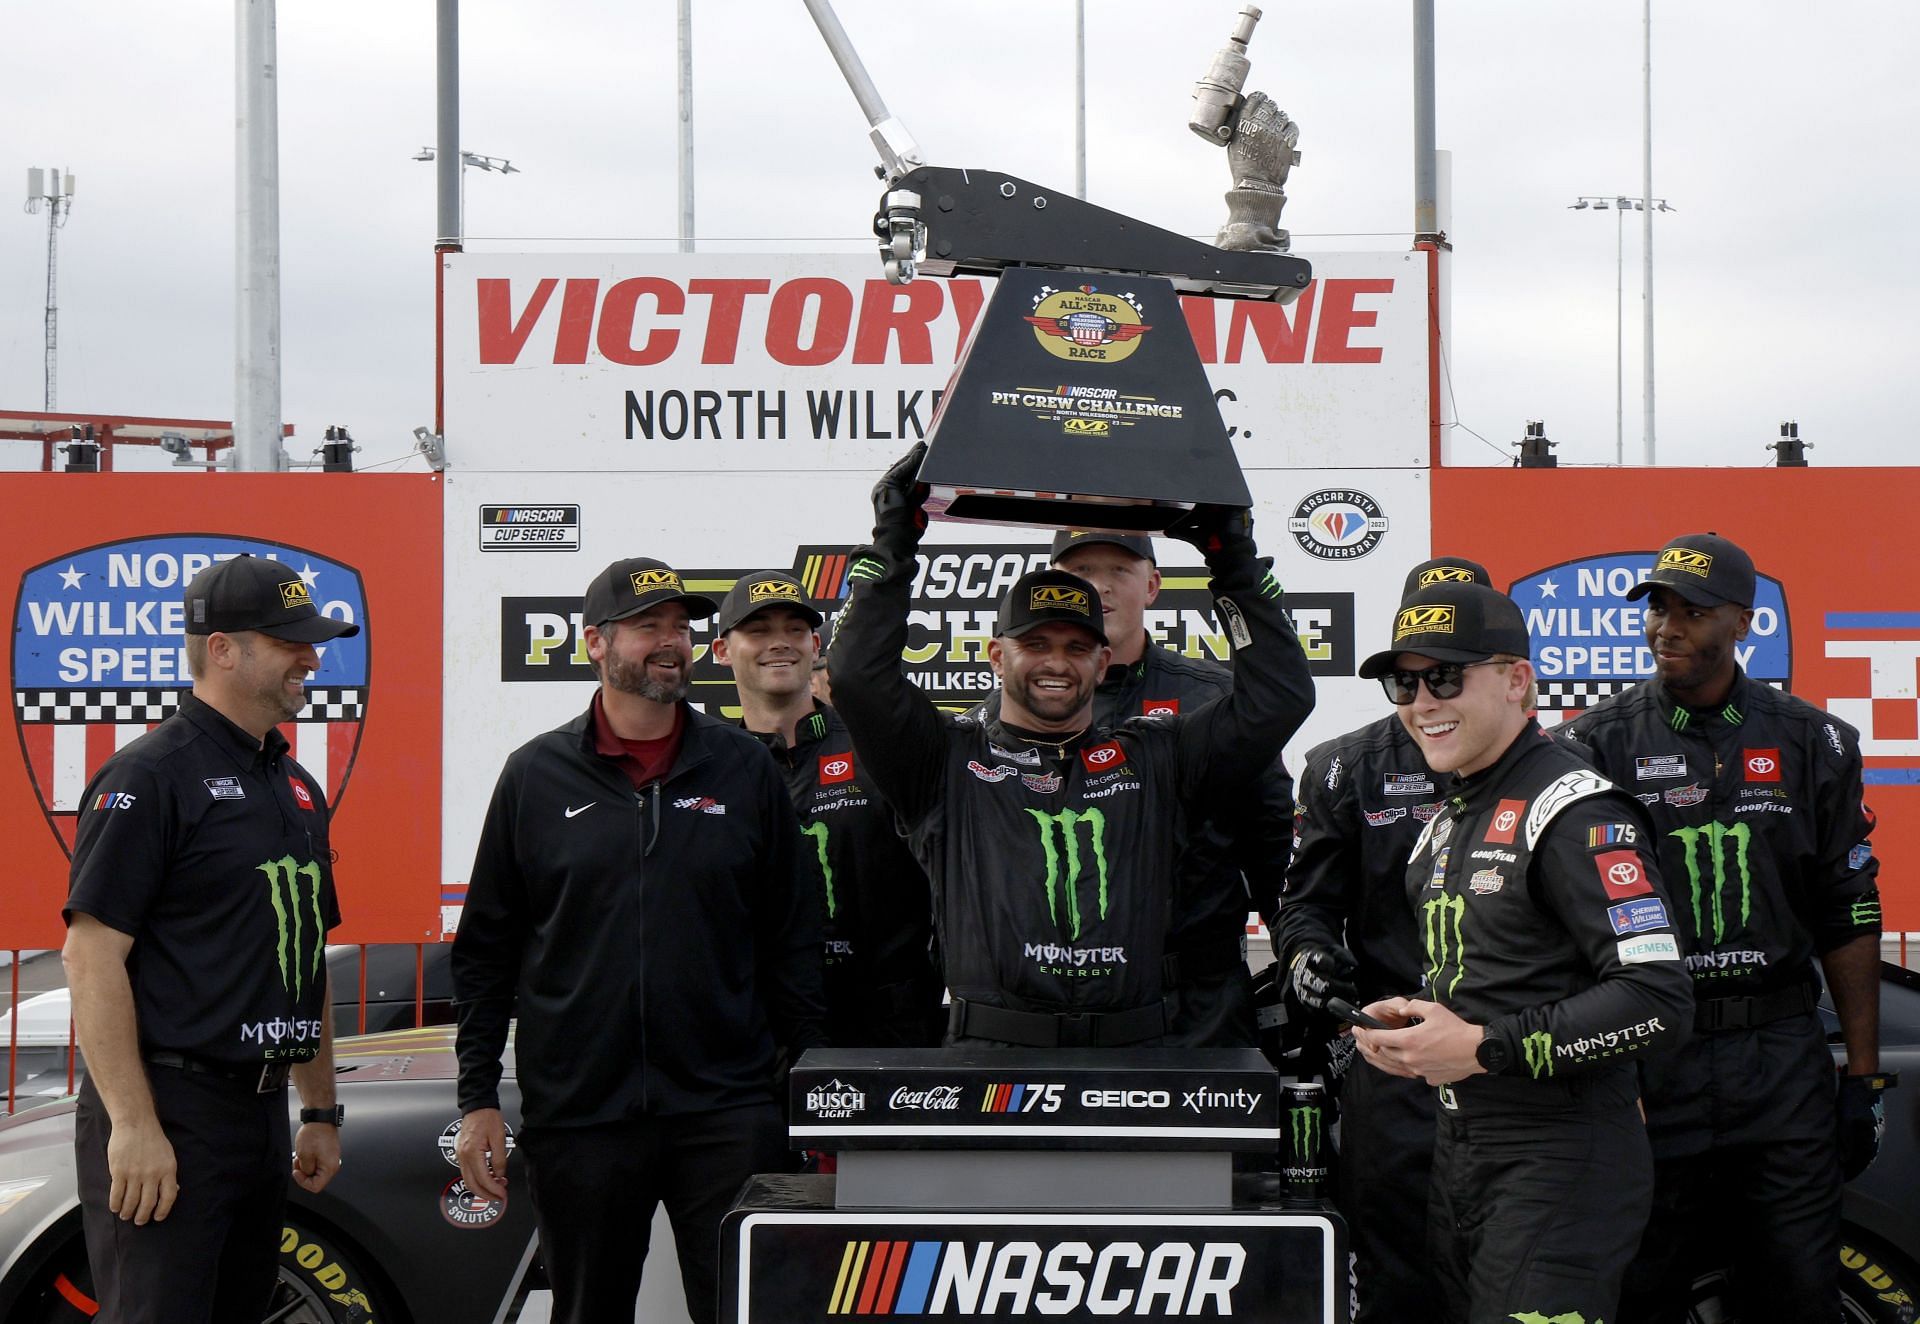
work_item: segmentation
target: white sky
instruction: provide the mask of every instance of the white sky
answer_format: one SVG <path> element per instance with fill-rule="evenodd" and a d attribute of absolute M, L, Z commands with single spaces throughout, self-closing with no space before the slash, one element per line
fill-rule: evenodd
<path fill-rule="evenodd" d="M 1816 465 L 1912 463 L 1920 268 L 1903 241 L 1920 207 L 1920 6 L 1901 0 L 1815 6 L 1778 0 L 1659 0 L 1654 7 L 1654 193 L 1679 209 L 1655 218 L 1659 457 L 1663 464 L 1762 465 L 1780 419 L 1798 418 Z M 78 175 L 77 207 L 60 237 L 60 406 L 62 410 L 226 419 L 233 403 L 233 5 L 14 0 L 0 14 L 10 73 L 0 86 L 0 172 L 23 197 L 26 166 L 62 166 Z M 1501 447 L 1542 417 L 1565 465 L 1611 462 L 1614 442 L 1615 214 L 1566 210 L 1577 195 L 1640 192 L 1642 7 L 1633 1 L 1439 0 L 1437 138 L 1453 157 L 1452 386 L 1461 422 Z M 433 4 L 334 0 L 279 6 L 285 412 L 300 458 L 334 421 L 351 425 L 367 464 L 405 456 L 413 425 L 432 423 L 433 167 L 409 158 L 434 137 Z M 512 160 L 524 173 L 467 175 L 470 250 L 669 249 L 676 219 L 673 2 L 541 4 L 468 0 L 463 13 L 463 145 Z M 877 193 L 865 125 L 799 0 L 695 0 L 698 229 L 704 249 L 860 249 Z M 1062 190 L 1072 186 L 1073 7 L 1069 0 L 839 0 L 837 9 L 888 102 L 935 163 L 1001 169 Z M 1411 225 L 1411 32 L 1407 0 L 1272 0 L 1253 42 L 1253 79 L 1302 124 L 1286 219 L 1298 252 L 1407 247 Z M 1088 0 L 1090 199 L 1166 228 L 1209 234 L 1222 217 L 1223 158 L 1185 130 L 1191 86 L 1232 24 L 1234 0 Z M 16 213 L 0 235 L 0 409 L 40 408 L 45 220 Z M 1627 455 L 1639 454 L 1641 239 L 1633 216 L 1625 239 Z M 1503 462 L 1469 436 L 1461 459 Z"/>

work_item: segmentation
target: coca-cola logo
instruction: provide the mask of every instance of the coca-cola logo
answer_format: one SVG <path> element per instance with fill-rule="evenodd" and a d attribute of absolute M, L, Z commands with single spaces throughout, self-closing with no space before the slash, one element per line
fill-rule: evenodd
<path fill-rule="evenodd" d="M 897 1088 L 889 1098 L 889 1107 L 893 1110 L 958 1110 L 961 1096 L 961 1087 L 953 1085 L 940 1085 L 918 1090 L 902 1087 Z"/>

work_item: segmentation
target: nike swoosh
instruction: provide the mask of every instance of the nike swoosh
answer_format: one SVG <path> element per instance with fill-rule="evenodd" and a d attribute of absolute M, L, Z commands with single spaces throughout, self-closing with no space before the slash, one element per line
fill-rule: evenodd
<path fill-rule="evenodd" d="M 569 807 L 565 809 L 565 818 L 570 819 L 596 806 L 597 802 L 590 802 L 588 805 L 577 808 Z"/>

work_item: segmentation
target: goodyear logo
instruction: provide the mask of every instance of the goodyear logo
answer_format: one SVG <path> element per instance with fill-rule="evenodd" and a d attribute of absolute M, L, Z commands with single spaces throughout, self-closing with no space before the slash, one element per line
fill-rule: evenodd
<path fill-rule="evenodd" d="M 751 583 L 748 588 L 749 603 L 756 603 L 775 599 L 795 601 L 799 600 L 799 593 L 793 585 L 781 580 L 768 579 Z"/>
<path fill-rule="evenodd" d="M 1656 573 L 1664 571 L 1679 571 L 1703 577 L 1708 577 L 1713 559 L 1711 554 L 1685 548 L 1668 548 L 1661 552 L 1655 569 Z"/>
<path fill-rule="evenodd" d="M 1030 589 L 1030 611 L 1064 610 L 1090 616 L 1090 603 L 1086 591 L 1055 585 L 1046 585 Z"/>
<path fill-rule="evenodd" d="M 1111 420 L 1097 418 L 1070 417 L 1063 421 L 1063 431 L 1069 435 L 1107 436 L 1111 433 Z"/>
<path fill-rule="evenodd" d="M 1449 604 L 1434 604 L 1404 608 L 1397 616 L 1393 638 L 1396 643 L 1412 635 L 1453 633 L 1456 611 L 1454 606 Z"/>
<path fill-rule="evenodd" d="M 302 580 L 297 578 L 291 581 L 283 582 L 279 586 L 283 609 L 293 609 L 303 607 L 312 608 L 313 604 L 306 585 Z"/>
<path fill-rule="evenodd" d="M 658 589 L 670 589 L 676 592 L 683 592 L 681 577 L 673 570 L 655 569 L 632 572 L 631 580 L 635 596 L 641 596 Z"/>
<path fill-rule="evenodd" d="M 1473 573 L 1465 568 L 1452 566 L 1436 566 L 1421 572 L 1417 581 L 1418 587 L 1422 588 L 1445 583 L 1473 583 Z"/>

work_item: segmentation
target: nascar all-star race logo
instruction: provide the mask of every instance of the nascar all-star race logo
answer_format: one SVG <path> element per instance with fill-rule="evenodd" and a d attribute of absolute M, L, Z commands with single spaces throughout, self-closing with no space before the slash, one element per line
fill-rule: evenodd
<path fill-rule="evenodd" d="M 1145 323 L 1137 297 L 1131 292 L 1084 285 L 1067 290 L 1043 285 L 1033 301 L 1033 314 L 1026 317 L 1042 347 L 1055 357 L 1078 362 L 1116 363 L 1129 357 L 1138 347 L 1140 338 L 1153 328 Z"/>
<path fill-rule="evenodd" d="M 1653 659 L 1645 638 L 1645 599 L 1629 602 L 1624 595 L 1651 573 L 1654 551 L 1614 553 L 1566 562 L 1522 577 L 1511 584 L 1510 593 L 1525 615 L 1532 643 L 1541 712 L 1558 712 L 1567 718 L 1652 675 Z M 1736 645 L 1737 661 L 1753 679 L 1782 688 L 1790 688 L 1792 650 L 1786 601 L 1780 581 L 1759 574 L 1749 636 Z"/>
<path fill-rule="evenodd" d="M 183 590 L 194 575 L 209 564 L 245 553 L 278 561 L 296 576 L 321 614 L 366 624 L 365 591 L 357 570 L 298 547 L 226 535 L 172 534 L 77 549 L 28 570 L 22 577 L 15 610 L 12 661 L 14 715 L 23 753 L 42 809 L 64 849 L 70 852 L 80 798 L 93 773 L 119 748 L 145 733 L 174 710 L 192 685 L 185 656 Z M 307 708 L 283 729 L 299 762 L 326 786 L 329 805 L 337 808 L 353 764 L 368 696 L 369 629 L 319 646 L 321 667 L 307 682 Z"/>
<path fill-rule="evenodd" d="M 1367 493 L 1351 489 L 1322 489 L 1309 494 L 1298 503 L 1288 521 L 1288 530 L 1302 550 L 1321 560 L 1349 560 L 1368 555 L 1388 532 L 1389 522 L 1378 503 Z"/>

